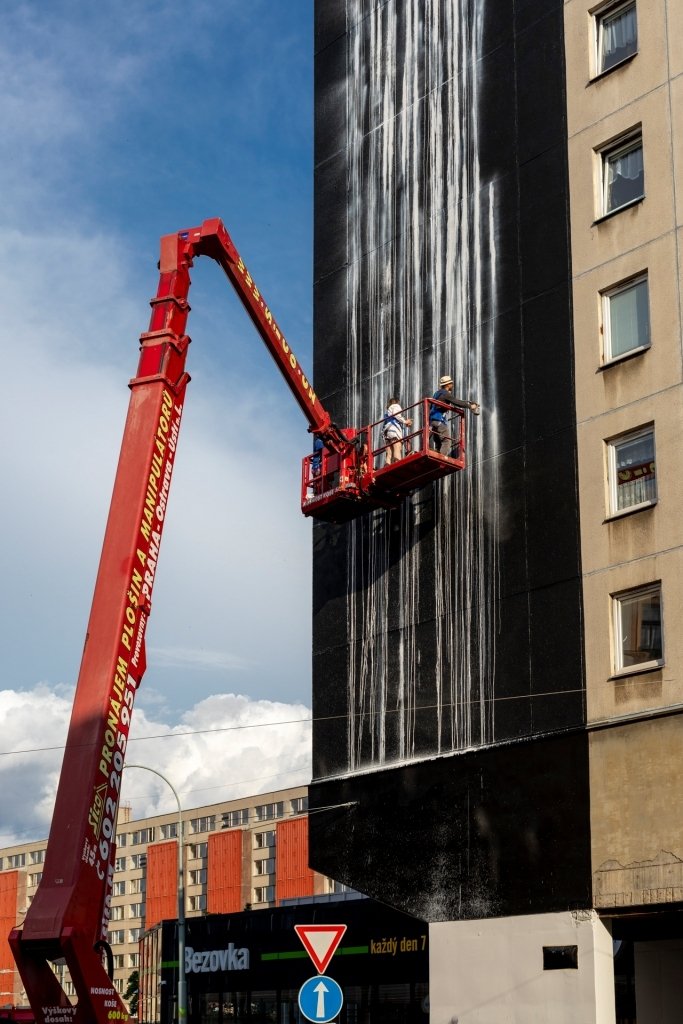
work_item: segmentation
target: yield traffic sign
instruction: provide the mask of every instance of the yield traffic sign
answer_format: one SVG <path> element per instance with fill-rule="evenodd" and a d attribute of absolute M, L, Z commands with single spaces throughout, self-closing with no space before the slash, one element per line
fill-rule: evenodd
<path fill-rule="evenodd" d="M 346 924 L 294 925 L 296 932 L 319 973 L 324 974 L 325 970 L 338 946 L 347 928 Z"/>

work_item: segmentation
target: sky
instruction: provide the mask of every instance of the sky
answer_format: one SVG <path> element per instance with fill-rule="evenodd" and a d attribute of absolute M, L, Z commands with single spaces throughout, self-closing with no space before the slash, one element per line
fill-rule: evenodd
<path fill-rule="evenodd" d="M 24 0 L 5 0 L 0 38 L 0 216 L 2 220 L 0 353 L 2 358 L 0 552 L 2 666 L 0 670 L 0 847 L 47 836 L 128 401 L 128 381 L 136 371 L 139 335 L 148 327 L 161 236 L 220 216 L 303 366 L 312 369 L 312 0 L 134 0 Z M 219 268 L 209 260 L 198 260 L 192 272 L 188 390 L 147 636 L 148 669 L 136 699 L 128 759 L 166 773 L 187 808 L 310 781 L 310 523 L 299 510 L 300 460 L 310 447 L 305 420 Z M 122 795 L 136 817 L 172 809 L 172 793 L 149 772 L 127 772 Z"/>

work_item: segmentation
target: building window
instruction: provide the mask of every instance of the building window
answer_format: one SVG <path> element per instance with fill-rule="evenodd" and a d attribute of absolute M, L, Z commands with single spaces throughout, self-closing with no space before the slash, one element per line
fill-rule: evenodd
<path fill-rule="evenodd" d="M 192 819 L 190 821 L 190 829 L 192 833 L 210 832 L 215 830 L 215 815 L 208 816 Z"/>
<path fill-rule="evenodd" d="M 256 849 L 258 849 L 275 846 L 275 830 L 269 830 L 267 831 L 254 833 L 254 845 Z"/>
<path fill-rule="evenodd" d="M 168 840 L 177 838 L 178 834 L 178 821 L 159 825 L 160 837 L 163 840 Z"/>
<path fill-rule="evenodd" d="M 128 934 L 128 939 L 129 943 L 135 943 L 139 942 L 140 936 L 142 932 L 142 928 L 130 928 Z M 123 935 L 123 931 L 119 934 Z"/>
<path fill-rule="evenodd" d="M 125 871 L 126 869 L 126 856 L 116 858 L 114 868 L 116 872 Z"/>
<path fill-rule="evenodd" d="M 7 857 L 8 866 L 10 869 L 14 869 L 24 867 L 26 862 L 26 853 L 18 853 Z"/>
<path fill-rule="evenodd" d="M 206 869 L 202 868 L 189 871 L 189 883 L 193 885 L 202 885 L 206 883 L 207 877 Z"/>
<path fill-rule="evenodd" d="M 124 906 L 120 905 L 115 905 L 111 907 L 111 921 L 119 921 L 124 919 Z"/>
<path fill-rule="evenodd" d="M 657 583 L 613 596 L 615 648 L 614 653 L 614 664 L 615 672 L 623 672 L 634 669 L 652 668 L 663 664 L 661 605 L 661 585 Z"/>
<path fill-rule="evenodd" d="M 639 431 L 624 435 L 607 442 L 608 452 L 608 471 L 610 486 L 610 514 L 613 515 L 642 506 L 651 505 L 657 501 L 654 428 L 650 426 Z"/>
<path fill-rule="evenodd" d="M 137 968 L 139 965 L 139 953 L 128 953 L 128 968 Z"/>
<path fill-rule="evenodd" d="M 28 882 L 29 886 L 37 886 L 42 878 L 43 872 L 37 872 L 35 873 L 29 873 L 28 878 Z"/>
<path fill-rule="evenodd" d="M 249 808 L 247 807 L 222 813 L 222 828 L 233 828 L 248 824 L 249 818 Z"/>
<path fill-rule="evenodd" d="M 41 849 L 32 851 L 30 855 L 30 860 L 31 864 L 40 864 L 44 863 L 45 855 L 45 849 Z"/>
<path fill-rule="evenodd" d="M 275 858 L 266 858 L 264 859 L 254 861 L 254 873 L 257 875 L 269 875 L 274 873 L 275 869 Z"/>
<path fill-rule="evenodd" d="M 607 215 L 644 197 L 644 171 L 642 133 L 638 132 L 601 151 L 602 175 L 602 216 Z"/>
<path fill-rule="evenodd" d="M 647 275 L 643 275 L 602 293 L 602 321 L 604 361 L 609 362 L 631 353 L 650 347 L 650 329 L 648 283 Z"/>
<path fill-rule="evenodd" d="M 145 868 L 147 861 L 147 854 L 136 854 L 131 856 L 130 860 L 131 864 L 131 868 L 135 870 Z"/>
<path fill-rule="evenodd" d="M 206 894 L 200 894 L 198 895 L 189 896 L 189 907 L 191 911 L 204 911 L 206 908 Z"/>
<path fill-rule="evenodd" d="M 190 844 L 189 849 L 189 859 L 204 859 L 207 855 L 208 844 L 205 842 L 202 843 Z"/>
<path fill-rule="evenodd" d="M 141 919 L 144 915 L 144 903 L 133 903 L 129 905 L 129 911 L 128 916 L 132 919 Z"/>
<path fill-rule="evenodd" d="M 611 3 L 599 9 L 594 15 L 596 46 L 596 68 L 598 74 L 602 74 L 626 60 L 637 52 L 637 17 L 635 0 L 624 3 Z"/>
<path fill-rule="evenodd" d="M 125 940 L 125 934 L 124 930 L 114 930 L 109 932 L 109 940 L 111 945 L 116 945 L 123 944 Z"/>
<path fill-rule="evenodd" d="M 275 887 L 271 885 L 269 886 L 263 886 L 254 888 L 254 903 L 266 903 L 273 902 L 275 898 Z"/>
<path fill-rule="evenodd" d="M 113 896 L 123 896 L 126 894 L 125 883 L 124 879 L 119 881 L 115 881 L 113 885 Z"/>
<path fill-rule="evenodd" d="M 306 796 L 291 799 L 291 810 L 293 814 L 297 814 L 304 813 L 308 808 L 308 797 Z"/>
<path fill-rule="evenodd" d="M 116 838 L 116 842 L 117 848 L 122 848 L 126 846 L 128 838 L 128 834 L 126 832 L 117 834 Z"/>
<path fill-rule="evenodd" d="M 125 966 L 125 960 L 123 954 L 113 954 L 113 963 L 114 969 L 119 970 L 123 969 Z"/>
<path fill-rule="evenodd" d="M 129 888 L 128 890 L 130 894 L 140 894 L 145 892 L 146 886 L 146 879 L 142 878 L 132 878 L 129 882 Z"/>
<path fill-rule="evenodd" d="M 154 827 L 149 827 L 135 831 L 132 834 L 131 841 L 132 845 L 137 845 L 150 843 L 154 841 Z"/>
<path fill-rule="evenodd" d="M 284 812 L 284 803 L 281 801 L 255 806 L 255 816 L 257 821 L 265 821 L 281 817 Z"/>

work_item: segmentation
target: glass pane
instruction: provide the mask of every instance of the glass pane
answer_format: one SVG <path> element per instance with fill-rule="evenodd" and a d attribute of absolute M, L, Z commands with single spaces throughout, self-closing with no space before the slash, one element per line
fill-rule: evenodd
<path fill-rule="evenodd" d="M 631 439 L 620 442 L 614 445 L 616 481 L 616 511 L 628 508 L 641 503 L 656 500 L 656 482 L 654 440 L 654 433 L 647 433 Z"/>
<path fill-rule="evenodd" d="M 614 358 L 636 348 L 650 344 L 648 289 L 648 285 L 645 279 L 608 297 L 609 309 L 609 358 Z"/>
<path fill-rule="evenodd" d="M 621 633 L 621 667 L 627 667 L 662 659 L 660 592 L 656 590 L 623 598 L 619 601 Z"/>
<path fill-rule="evenodd" d="M 600 71 L 606 71 L 636 52 L 637 46 L 637 31 L 636 6 L 635 2 L 611 14 L 606 14 L 601 18 L 599 30 L 600 44 Z"/>
<path fill-rule="evenodd" d="M 644 178 L 642 140 L 638 140 L 630 147 L 605 156 L 606 191 L 606 213 L 644 196 Z"/>
<path fill-rule="evenodd" d="M 277 1024 L 278 1021 L 276 992 L 272 990 L 266 990 L 262 991 L 254 991 L 251 995 L 251 1018 L 252 1024 L 269 1024 L 269 1022 L 273 1022 Z"/>

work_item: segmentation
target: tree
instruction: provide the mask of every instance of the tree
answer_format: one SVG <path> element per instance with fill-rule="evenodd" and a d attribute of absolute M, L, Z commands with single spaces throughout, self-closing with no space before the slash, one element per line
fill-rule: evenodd
<path fill-rule="evenodd" d="M 127 987 L 123 997 L 128 1004 L 131 1016 L 136 1016 L 138 1009 L 139 987 L 139 973 L 137 969 L 132 971 L 128 979 Z"/>

